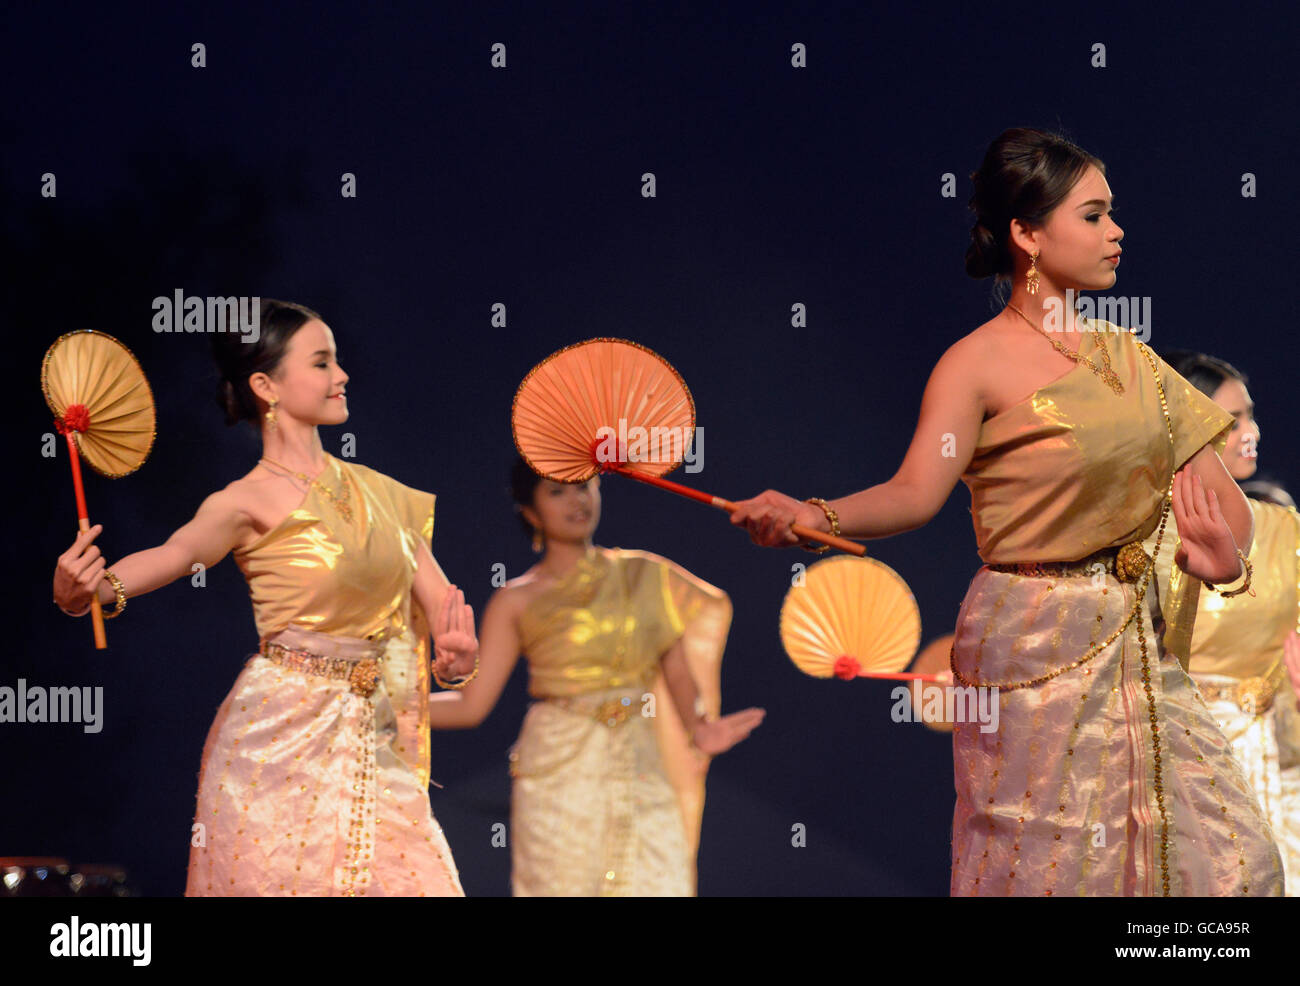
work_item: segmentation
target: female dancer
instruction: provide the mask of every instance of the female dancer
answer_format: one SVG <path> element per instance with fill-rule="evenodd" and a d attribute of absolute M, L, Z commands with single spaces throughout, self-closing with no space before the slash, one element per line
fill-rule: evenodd
<path fill-rule="evenodd" d="M 727 595 L 663 558 L 641 551 L 598 548 L 591 541 L 600 516 L 599 479 L 568 485 L 542 479 L 520 458 L 514 466 L 511 491 L 541 561 L 492 595 L 482 622 L 482 673 L 467 689 L 430 707 L 433 728 L 463 728 L 478 725 L 494 707 L 521 651 L 528 657 L 532 703 L 510 758 L 512 785 L 511 829 L 513 893 L 518 896 L 687 896 L 695 891 L 695 865 L 707 760 L 740 742 L 763 720 L 763 710 L 753 708 L 718 719 L 720 661 L 732 614 Z"/>
<path fill-rule="evenodd" d="M 456 866 L 428 802 L 428 614 L 434 614 L 435 676 L 472 674 L 477 650 L 472 614 L 430 554 L 434 496 L 323 452 L 317 427 L 344 423 L 349 417 L 333 334 L 319 316 L 302 306 L 262 299 L 259 341 L 246 344 L 239 335 L 214 335 L 227 421 L 260 424 L 264 456 L 248 474 L 206 498 L 193 518 L 162 545 L 124 557 L 109 570 L 93 542 L 102 524 L 81 535 L 59 560 L 54 579 L 55 599 L 72 616 L 88 610 L 92 592 L 121 611 L 127 600 L 189 575 L 195 562 L 211 568 L 231 551 L 248 583 L 261 644 L 219 710 L 204 748 L 186 892 L 190 895 L 462 895 Z"/>
<path fill-rule="evenodd" d="M 1300 640 L 1295 628 L 1300 610 L 1300 516 L 1293 507 L 1250 498 L 1255 533 L 1250 558 L 1252 566 L 1252 594 L 1229 598 L 1208 588 L 1200 592 L 1190 644 L 1189 670 L 1259 800 L 1282 854 L 1288 895 L 1300 895 L 1300 718 L 1297 714 L 1297 697 L 1283 663 L 1286 639 Z M 1178 373 L 1232 416 L 1234 422 L 1221 458 L 1232 479 L 1242 484 L 1256 474 L 1259 433 L 1245 376 L 1223 360 L 1189 351 L 1168 351 L 1163 357 Z M 1175 596 L 1183 573 L 1158 560 L 1157 571 L 1163 600 Z M 1186 643 L 1167 637 L 1165 646 L 1180 657 L 1187 657 Z M 1164 535 L 1174 545 L 1179 532 L 1171 522 Z M 1178 614 L 1166 612 L 1167 625 L 1178 627 Z"/>
<path fill-rule="evenodd" d="M 1237 548 L 1251 546 L 1251 513 L 1212 445 L 1232 420 L 1128 334 L 1105 322 L 1079 324 L 1065 291 L 1102 290 L 1114 285 L 1123 233 L 1111 216 L 1111 194 L 1101 162 L 1057 135 L 1017 128 L 996 138 L 974 178 L 976 222 L 965 264 L 969 275 L 1014 280 L 1007 309 L 946 350 L 929 379 L 913 441 L 897 474 L 889 481 L 829 503 L 804 503 L 771 490 L 740 505 L 732 517 L 760 545 L 793 545 L 792 522 L 870 539 L 920 528 L 939 510 L 959 477 L 969 486 L 982 567 L 973 579 L 959 614 L 951 666 L 958 685 L 998 687 L 1000 729 L 983 734 L 975 723 L 958 723 L 954 731 L 955 807 L 951 890 L 954 895 L 1152 895 L 1281 894 L 1279 855 L 1253 795 L 1179 663 L 1159 646 L 1153 623 L 1160 615 L 1140 541 L 1162 526 L 1172 503 L 1184 539 L 1175 560 L 1192 577 L 1225 584 L 1243 571 Z"/>

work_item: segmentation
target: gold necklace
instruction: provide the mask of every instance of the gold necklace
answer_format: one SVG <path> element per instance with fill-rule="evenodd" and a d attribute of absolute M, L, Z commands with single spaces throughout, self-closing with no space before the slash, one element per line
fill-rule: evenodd
<path fill-rule="evenodd" d="M 1017 307 L 1008 303 L 1007 307 L 1019 314 L 1028 324 L 1046 338 L 1059 352 L 1080 364 L 1087 366 L 1094 374 L 1098 376 L 1118 395 L 1123 395 L 1124 387 L 1118 375 L 1113 369 L 1107 348 L 1103 339 L 1097 337 L 1096 342 L 1100 349 L 1103 367 L 1099 367 L 1088 358 L 1063 346 L 1060 342 L 1054 339 L 1040 326 L 1035 324 Z"/>
<path fill-rule="evenodd" d="M 318 480 L 296 471 L 281 463 L 264 456 L 260 460 L 274 465 L 284 470 L 308 485 L 309 490 L 314 485 L 328 499 L 342 517 L 350 523 L 352 519 L 352 510 L 350 494 L 350 489 L 345 478 L 339 494 L 333 491 Z"/>

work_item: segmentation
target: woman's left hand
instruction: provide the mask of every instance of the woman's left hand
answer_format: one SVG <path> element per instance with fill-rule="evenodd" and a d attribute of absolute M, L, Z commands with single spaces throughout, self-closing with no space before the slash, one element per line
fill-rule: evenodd
<path fill-rule="evenodd" d="M 444 594 L 443 602 L 435 622 L 434 634 L 435 648 L 434 670 L 442 680 L 452 680 L 473 674 L 478 656 L 478 641 L 476 635 L 472 608 L 464 602 L 463 593 L 453 585 L 449 585 Z"/>
<path fill-rule="evenodd" d="M 714 756 L 725 752 L 744 739 L 760 724 L 765 716 L 765 710 L 758 708 L 751 708 L 710 721 L 702 721 L 697 723 L 692 735 L 693 744 L 701 752 L 709 756 Z"/>
<path fill-rule="evenodd" d="M 1234 581 L 1242 574 L 1242 565 L 1237 553 L 1237 546 L 1229 527 L 1221 514 L 1217 495 L 1213 489 L 1207 494 L 1200 477 L 1184 469 L 1174 476 L 1173 508 L 1181 544 L 1175 554 L 1175 562 L 1188 575 L 1216 585 Z"/>

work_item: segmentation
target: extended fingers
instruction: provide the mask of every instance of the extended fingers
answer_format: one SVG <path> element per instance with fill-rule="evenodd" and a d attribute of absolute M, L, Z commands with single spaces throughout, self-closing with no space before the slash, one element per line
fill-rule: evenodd
<path fill-rule="evenodd" d="M 1193 495 L 1195 507 L 1195 512 L 1200 518 L 1204 519 L 1209 517 L 1209 507 L 1207 499 L 1205 487 L 1199 476 L 1193 476 Z"/>
<path fill-rule="evenodd" d="M 452 612 L 455 601 L 456 586 L 449 584 L 444 594 L 435 622 L 435 636 L 441 636 L 451 630 L 453 621 Z"/>

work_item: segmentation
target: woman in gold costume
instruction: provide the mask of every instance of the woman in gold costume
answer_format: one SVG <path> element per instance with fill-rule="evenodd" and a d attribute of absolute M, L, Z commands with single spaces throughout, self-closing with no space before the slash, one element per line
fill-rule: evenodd
<path fill-rule="evenodd" d="M 99 526 L 80 536 L 58 562 L 54 583 L 56 602 L 71 615 L 84 615 L 93 594 L 120 613 L 127 597 L 145 594 L 232 554 L 248 583 L 261 645 L 237 679 L 209 732 L 202 759 L 186 895 L 462 895 L 458 872 L 428 799 L 428 613 L 434 617 L 435 675 L 449 677 L 473 673 L 477 650 L 472 614 L 430 554 L 434 496 L 323 452 L 317 428 L 346 421 L 345 382 L 331 330 L 314 312 L 296 305 L 262 299 L 258 341 L 235 334 L 213 336 L 223 380 L 220 398 L 230 424 L 246 419 L 260 429 L 264 456 L 248 474 L 206 498 L 194 518 L 158 547 L 128 555 L 109 569 L 94 542 Z"/>
<path fill-rule="evenodd" d="M 1206 587 L 1199 592 L 1190 647 L 1189 671 L 1255 792 L 1282 854 L 1288 895 L 1300 895 L 1300 717 L 1297 713 L 1297 696 L 1283 662 L 1287 638 L 1297 639 L 1296 627 L 1300 616 L 1300 516 L 1293 505 L 1254 498 L 1248 500 L 1254 520 L 1254 541 L 1249 557 L 1253 567 L 1251 594 L 1228 597 Z M 1259 433 L 1245 376 L 1226 362 L 1206 355 L 1182 350 L 1165 352 L 1164 359 L 1182 376 L 1232 416 L 1233 424 L 1222 459 L 1231 477 L 1243 485 L 1256 474 Z M 1184 574 L 1163 563 L 1157 565 L 1163 599 L 1177 597 Z M 1165 537 L 1176 539 L 1179 533 L 1171 521 Z M 1178 615 L 1166 612 L 1166 618 L 1172 625 Z"/>
<path fill-rule="evenodd" d="M 974 178 L 974 225 L 966 272 L 1013 283 L 1006 309 L 946 350 L 929 377 L 913 441 L 898 472 L 887 482 L 831 502 L 802 502 L 771 490 L 739 505 L 732 519 L 762 545 L 797 544 L 793 522 L 866 539 L 920 528 L 941 508 L 959 478 L 968 485 L 982 567 L 974 577 L 959 613 L 950 666 L 959 686 L 998 688 L 999 728 L 986 734 L 975 721 L 955 724 L 952 895 L 1276 895 L 1282 893 L 1281 861 L 1255 797 L 1182 667 L 1159 640 L 1160 610 L 1141 541 L 1161 532 L 1172 508 L 1183 536 L 1175 561 L 1187 575 L 1218 584 L 1248 577 L 1238 552 L 1251 544 L 1251 511 L 1217 455 L 1232 418 L 1184 381 L 1129 332 L 1079 316 L 1071 299 L 1080 291 L 1109 289 L 1115 282 L 1121 239 L 1102 162 L 1058 135 L 1018 128 L 997 137 Z"/>
<path fill-rule="evenodd" d="M 750 709 L 720 718 L 720 662 L 731 620 L 731 604 L 725 593 L 665 559 L 647 552 L 593 546 L 601 506 L 598 477 L 577 485 L 542 480 L 520 458 L 515 464 L 511 486 L 521 516 L 542 559 L 493 594 L 482 619 L 482 670 L 477 679 L 457 695 L 444 695 L 430 707 L 433 728 L 466 728 L 479 724 L 495 705 L 521 653 L 527 655 L 532 703 L 510 756 L 512 885 L 515 896 L 686 896 L 695 893 L 695 865 L 708 759 L 740 742 L 762 721 L 763 710 Z"/>

